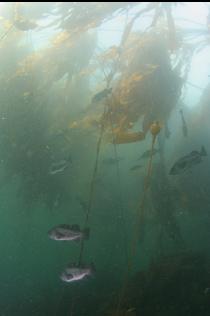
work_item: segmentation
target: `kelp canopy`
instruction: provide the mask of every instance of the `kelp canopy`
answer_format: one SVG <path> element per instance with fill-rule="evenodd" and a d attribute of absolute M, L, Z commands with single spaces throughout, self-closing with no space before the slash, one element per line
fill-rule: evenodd
<path fill-rule="evenodd" d="M 129 2 L 91 2 L 87 3 L 73 2 L 43 3 L 38 6 L 34 3 L 16 3 L 10 2 L 3 7 L 0 23 L 1 36 L 0 43 L 1 48 L 0 63 L 1 71 L 0 84 L 2 120 L 0 125 L 2 162 L 9 177 L 19 176 L 22 180 L 24 196 L 30 202 L 41 200 L 51 208 L 58 199 L 68 199 L 73 177 L 80 177 L 74 170 L 69 181 L 68 173 L 52 177 L 49 173 L 49 167 L 53 161 L 65 158 L 70 154 L 74 155 L 78 149 L 78 144 L 86 142 L 86 138 L 91 136 L 94 143 L 102 124 L 105 129 L 105 139 L 118 145 L 145 139 L 150 124 L 157 119 L 164 127 L 181 94 L 183 85 L 187 77 L 195 47 L 188 47 L 187 37 L 182 36 L 182 29 L 177 27 L 173 15 L 175 8 L 184 4 L 178 2 L 170 3 L 157 2 L 153 3 Z M 120 43 L 107 49 L 99 48 L 100 30 L 106 22 L 116 19 L 123 15 L 128 19 L 120 25 L 122 32 Z M 94 95 L 108 88 L 110 93 L 96 102 L 92 102 Z M 38 50 L 33 35 L 47 38 L 44 45 Z M 149 22 L 141 24 L 145 16 L 149 16 Z M 208 27 L 203 33 L 208 37 Z M 86 132 L 95 130 L 94 135 Z M 86 149 L 80 146 L 80 153 Z"/>

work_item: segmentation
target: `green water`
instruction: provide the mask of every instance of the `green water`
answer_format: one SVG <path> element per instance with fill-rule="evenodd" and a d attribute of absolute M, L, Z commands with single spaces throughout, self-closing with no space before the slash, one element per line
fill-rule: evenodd
<path fill-rule="evenodd" d="M 210 316 L 210 255 L 209 251 L 210 233 L 210 182 L 209 107 L 210 87 L 208 81 L 209 55 L 209 32 L 205 20 L 210 9 L 207 4 L 185 3 L 183 7 L 181 3 L 156 3 L 152 8 L 146 3 L 86 3 L 79 2 L 56 3 L 52 2 L 36 3 L 0 3 L 0 156 L 1 236 L 0 240 L 1 258 L 0 315 L 5 316 L 151 316 Z M 90 238 L 84 243 L 72 241 L 58 242 L 49 238 L 48 231 L 58 224 L 75 224 L 90 228 Z M 90 276 L 78 281 L 66 283 L 61 280 L 61 274 L 69 263 L 78 264 L 80 255 L 82 264 L 94 264 L 96 271 Z M 198 161 L 176 175 L 170 175 L 171 168 L 182 157 L 189 155 L 193 151 L 197 151 Z M 54 174 L 50 173 L 52 165 L 67 159 L 66 168 Z M 95 96 L 111 86 L 112 92 L 99 101 L 93 102 Z M 158 151 L 155 155 L 140 159 L 144 152 L 152 149 L 152 143 Z M 182 108 L 188 134 L 183 134 L 183 121 L 178 111 Z M 151 128 L 154 123 L 161 128 L 154 139 Z M 207 152 L 207 156 L 200 155 L 202 145 Z M 195 24 L 200 23 L 199 29 L 189 23 L 193 18 Z M 188 24 L 180 22 L 183 15 Z M 132 170 L 135 165 L 140 165 L 140 169 Z"/>

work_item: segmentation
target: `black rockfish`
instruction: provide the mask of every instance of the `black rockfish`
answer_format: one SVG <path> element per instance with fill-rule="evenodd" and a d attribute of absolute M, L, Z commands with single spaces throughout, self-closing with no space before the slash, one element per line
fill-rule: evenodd
<path fill-rule="evenodd" d="M 74 263 L 73 264 L 69 264 L 60 276 L 61 280 L 65 282 L 72 282 L 81 280 L 88 277 L 89 276 L 93 275 L 95 271 L 95 268 L 93 264 L 87 265 L 78 265 Z"/>
<path fill-rule="evenodd" d="M 89 237 L 89 228 L 87 228 L 83 230 L 80 229 L 79 225 L 76 224 L 72 225 L 65 224 L 61 224 L 53 228 L 48 232 L 48 236 L 52 239 L 58 241 L 79 241 L 82 239 L 88 239 Z"/>
<path fill-rule="evenodd" d="M 169 173 L 171 175 L 176 175 L 181 173 L 189 169 L 195 165 L 202 162 L 202 158 L 207 155 L 205 148 L 204 149 L 203 145 L 200 152 L 195 150 L 196 151 L 193 151 L 189 154 L 179 159 L 175 163 L 172 167 Z"/>
<path fill-rule="evenodd" d="M 70 156 L 68 157 L 70 158 L 64 159 L 63 159 L 57 162 L 53 162 L 50 167 L 49 172 L 50 175 L 54 175 L 58 173 L 60 173 L 67 169 L 70 163 L 72 163 L 72 160 Z"/>

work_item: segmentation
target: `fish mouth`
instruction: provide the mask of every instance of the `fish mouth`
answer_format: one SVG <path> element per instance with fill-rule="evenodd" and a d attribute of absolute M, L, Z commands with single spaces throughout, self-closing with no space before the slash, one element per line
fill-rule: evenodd
<path fill-rule="evenodd" d="M 73 281 L 74 276 L 72 275 L 74 274 L 70 273 L 63 272 L 60 277 L 62 281 L 66 282 L 70 282 Z"/>

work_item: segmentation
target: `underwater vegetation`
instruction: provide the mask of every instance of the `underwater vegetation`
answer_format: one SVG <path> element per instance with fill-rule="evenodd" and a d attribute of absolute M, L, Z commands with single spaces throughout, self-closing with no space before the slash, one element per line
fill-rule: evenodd
<path fill-rule="evenodd" d="M 72 129 L 76 129 L 77 137 L 82 137 L 82 130 L 92 128 L 98 130 L 101 124 L 105 126 L 104 136 L 107 141 L 116 144 L 123 144 L 141 141 L 145 139 L 150 125 L 154 120 L 158 120 L 165 125 L 181 94 L 181 89 L 184 83 L 183 79 L 187 74 L 181 74 L 180 69 L 189 70 L 186 63 L 190 61 L 178 55 L 184 54 L 184 48 L 181 53 L 177 47 L 177 57 L 179 61 L 176 68 L 170 63 L 170 42 L 175 34 L 172 12 L 173 5 L 155 4 L 150 4 L 138 12 L 125 27 L 119 47 L 114 46 L 100 53 L 96 53 L 97 47 L 96 33 L 90 31 L 111 18 L 114 13 L 121 14 L 139 4 L 126 3 L 107 3 L 85 4 L 81 11 L 80 3 L 43 4 L 40 8 L 36 8 L 36 19 L 43 19 L 43 16 L 52 16 L 53 22 L 46 26 L 38 27 L 37 32 L 43 32 L 46 28 L 53 27 L 60 30 L 51 40 L 48 47 L 35 52 L 31 41 L 24 40 L 25 32 L 35 28 L 38 22 L 31 22 L 31 18 L 34 7 L 28 4 L 11 3 L 8 7 L 9 17 L 5 16 L 2 20 L 2 32 L 8 29 L 8 33 L 1 41 L 2 56 L 7 56 L 7 62 L 1 61 L 4 68 L 4 74 L 1 78 L 1 94 L 4 101 L 2 111 L 6 119 L 1 126 L 3 138 L 2 145 L 7 156 L 4 160 L 10 173 L 22 176 L 22 180 L 25 184 L 22 190 L 28 199 L 32 201 L 41 199 L 50 206 L 54 205 L 53 197 L 61 195 L 64 190 L 60 173 L 57 177 L 61 184 L 59 189 L 53 184 L 54 180 L 48 173 L 55 156 L 63 155 L 57 159 L 65 159 L 69 154 L 74 152 L 74 143 L 75 135 Z M 155 13 L 150 29 L 146 32 L 131 32 L 136 20 L 142 13 L 151 11 Z M 105 88 L 95 94 L 91 100 L 90 81 L 94 78 L 96 71 L 101 78 L 105 76 Z M 168 34 L 157 25 L 162 11 L 166 13 L 169 30 Z M 142 119 L 142 128 L 136 132 L 136 125 Z M 35 171 L 36 166 L 40 166 L 43 170 Z M 106 111 L 102 110 L 105 101 Z M 99 84 L 94 79 L 96 87 Z M 18 103 L 18 112 L 12 109 L 17 108 Z M 15 28 L 10 30 L 13 23 Z"/>
<path fill-rule="evenodd" d="M 181 11 L 185 12 L 192 3 L 172 2 L 45 2 L 37 4 L 30 2 L 0 3 L 0 166 L 2 198 L 2 213 L 7 219 L 2 227 L 7 230 L 7 225 L 17 225 L 11 231 L 21 239 L 25 247 L 20 251 L 21 263 L 14 264 L 21 268 L 23 273 L 17 281 L 7 280 L 3 284 L 15 283 L 14 288 L 23 288 L 21 279 L 32 286 L 35 281 L 38 295 L 29 300 L 25 300 L 17 314 L 43 315 L 114 316 L 181 315 L 185 316 L 210 315 L 209 294 L 209 258 L 208 254 L 210 213 L 209 147 L 210 83 L 201 83 L 199 69 L 196 69 L 195 81 L 191 82 L 195 60 L 201 60 L 202 52 L 208 52 L 210 41 L 210 5 L 203 3 L 204 21 L 198 25 L 191 20 L 190 13 L 185 18 L 179 17 Z M 5 308 L 0 301 L 1 315 L 13 315 L 19 305 L 18 300 Z M 5 210 L 12 200 L 14 209 L 7 214 Z M 195 90 L 200 92 L 193 108 Z M 24 270 L 35 271 L 25 278 Z M 44 292 L 48 293 L 48 298 L 44 301 Z M 38 279 L 41 283 L 41 288 L 36 284 Z M 18 246 L 15 252 L 18 258 Z"/>
<path fill-rule="evenodd" d="M 153 314 L 160 315 L 177 315 L 177 311 L 181 315 L 208 315 L 209 309 L 209 302 L 207 296 L 208 288 L 206 280 L 209 276 L 209 259 L 198 253 L 178 253 L 173 256 L 162 257 L 160 261 L 151 263 L 151 265 L 148 270 L 137 273 L 129 283 L 127 295 L 127 306 L 136 306 L 137 315 L 149 315 Z"/>

